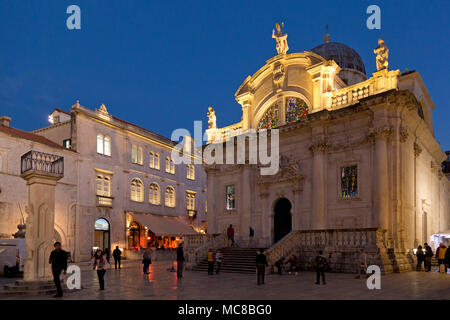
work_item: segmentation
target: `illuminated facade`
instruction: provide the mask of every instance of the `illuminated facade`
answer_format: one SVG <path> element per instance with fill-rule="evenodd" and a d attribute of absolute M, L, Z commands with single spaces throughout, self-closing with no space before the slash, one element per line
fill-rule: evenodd
<path fill-rule="evenodd" d="M 255 230 L 254 246 L 267 247 L 270 261 L 297 252 L 307 265 L 319 248 L 324 249 L 335 263 L 345 269 L 345 253 L 358 252 L 359 248 L 366 248 L 372 263 L 383 265 L 385 272 L 409 270 L 411 266 L 411 249 L 421 243 L 433 241 L 433 234 L 450 234 L 450 182 L 442 172 L 441 163 L 447 158 L 434 136 L 432 111 L 435 107 L 419 73 L 385 69 L 375 72 L 367 79 L 363 61 L 354 50 L 343 44 L 332 42 L 326 37 L 325 43 L 309 51 L 287 54 L 279 54 L 272 58 L 253 75 L 246 78 L 235 94 L 243 113 L 241 122 L 216 130 L 226 141 L 251 130 L 278 128 L 280 132 L 280 169 L 275 176 L 262 176 L 257 165 L 207 165 L 208 197 L 208 233 L 224 233 L 228 225 L 233 224 L 238 242 L 244 247 L 249 239 L 249 226 Z M 211 135 L 208 143 L 216 143 L 217 139 Z M 220 122 L 220 109 L 216 115 Z"/>

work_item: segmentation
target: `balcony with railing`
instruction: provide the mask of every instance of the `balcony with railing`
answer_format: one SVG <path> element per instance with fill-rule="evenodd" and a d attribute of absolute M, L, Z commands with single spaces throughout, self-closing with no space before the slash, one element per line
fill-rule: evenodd
<path fill-rule="evenodd" d="M 49 174 L 62 177 L 64 174 L 64 158 L 61 156 L 40 152 L 34 151 L 32 150 L 21 156 L 21 175 L 29 171 L 32 171 L 40 173 Z"/>

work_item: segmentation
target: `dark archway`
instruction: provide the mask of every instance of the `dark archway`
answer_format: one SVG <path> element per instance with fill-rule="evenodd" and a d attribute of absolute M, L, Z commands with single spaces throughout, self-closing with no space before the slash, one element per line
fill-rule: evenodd
<path fill-rule="evenodd" d="M 291 210 L 292 206 L 289 200 L 285 198 L 280 198 L 276 203 L 274 209 L 274 242 L 276 243 L 289 233 L 292 229 L 292 219 Z"/>

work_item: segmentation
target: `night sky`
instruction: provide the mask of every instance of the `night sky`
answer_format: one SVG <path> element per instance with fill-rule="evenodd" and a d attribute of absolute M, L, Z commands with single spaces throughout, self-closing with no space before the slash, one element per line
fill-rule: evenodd
<path fill-rule="evenodd" d="M 448 77 L 450 70 L 450 24 L 448 20 L 450 1 L 298 1 L 160 1 L 140 0 L 118 1 L 70 0 L 42 0 L 38 1 L 0 0 L 0 114 L 12 117 L 11 126 L 29 131 L 48 125 L 48 115 L 55 106 L 68 111 L 78 98 L 81 105 L 93 109 L 104 103 L 111 114 L 169 137 L 175 128 L 186 128 L 192 131 L 193 120 L 203 120 L 207 126 L 206 108 L 211 105 L 215 108 L 218 126 L 222 127 L 240 121 L 242 107 L 235 101 L 234 94 L 246 76 L 254 73 L 276 54 L 275 41 L 270 37 L 275 23 L 284 21 L 291 53 L 308 50 L 322 43 L 327 23 L 332 40 L 344 43 L 355 49 L 363 58 L 368 76 L 376 70 L 373 51 L 380 36 L 384 39 L 390 50 L 389 69 L 407 69 L 419 71 L 437 108 L 433 111 L 436 136 L 444 150 L 450 150 L 450 93 Z M 369 30 L 366 26 L 366 9 L 371 3 L 381 7 L 381 30 Z M 81 30 L 68 30 L 66 26 L 67 6 L 75 4 L 81 8 Z"/>

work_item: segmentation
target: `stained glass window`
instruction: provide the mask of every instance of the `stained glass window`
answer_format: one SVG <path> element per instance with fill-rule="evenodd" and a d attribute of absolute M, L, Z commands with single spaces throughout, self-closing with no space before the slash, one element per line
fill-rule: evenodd
<path fill-rule="evenodd" d="M 341 170 L 341 194 L 342 198 L 351 198 L 356 197 L 358 196 L 357 183 L 357 167 L 356 165 L 354 166 L 342 167 Z"/>
<path fill-rule="evenodd" d="M 258 129 L 269 129 L 274 128 L 277 124 L 279 120 L 279 112 L 277 102 L 270 107 L 268 108 L 260 120 L 260 121 L 258 125 Z"/>
<path fill-rule="evenodd" d="M 308 110 L 309 110 L 307 105 L 302 99 L 294 97 L 288 97 L 286 101 L 286 123 L 289 124 L 297 122 L 303 117 L 304 117 L 308 114 Z"/>
<path fill-rule="evenodd" d="M 227 210 L 231 210 L 235 209 L 235 186 L 233 185 L 228 185 L 230 186 L 226 186 L 226 208 Z"/>

